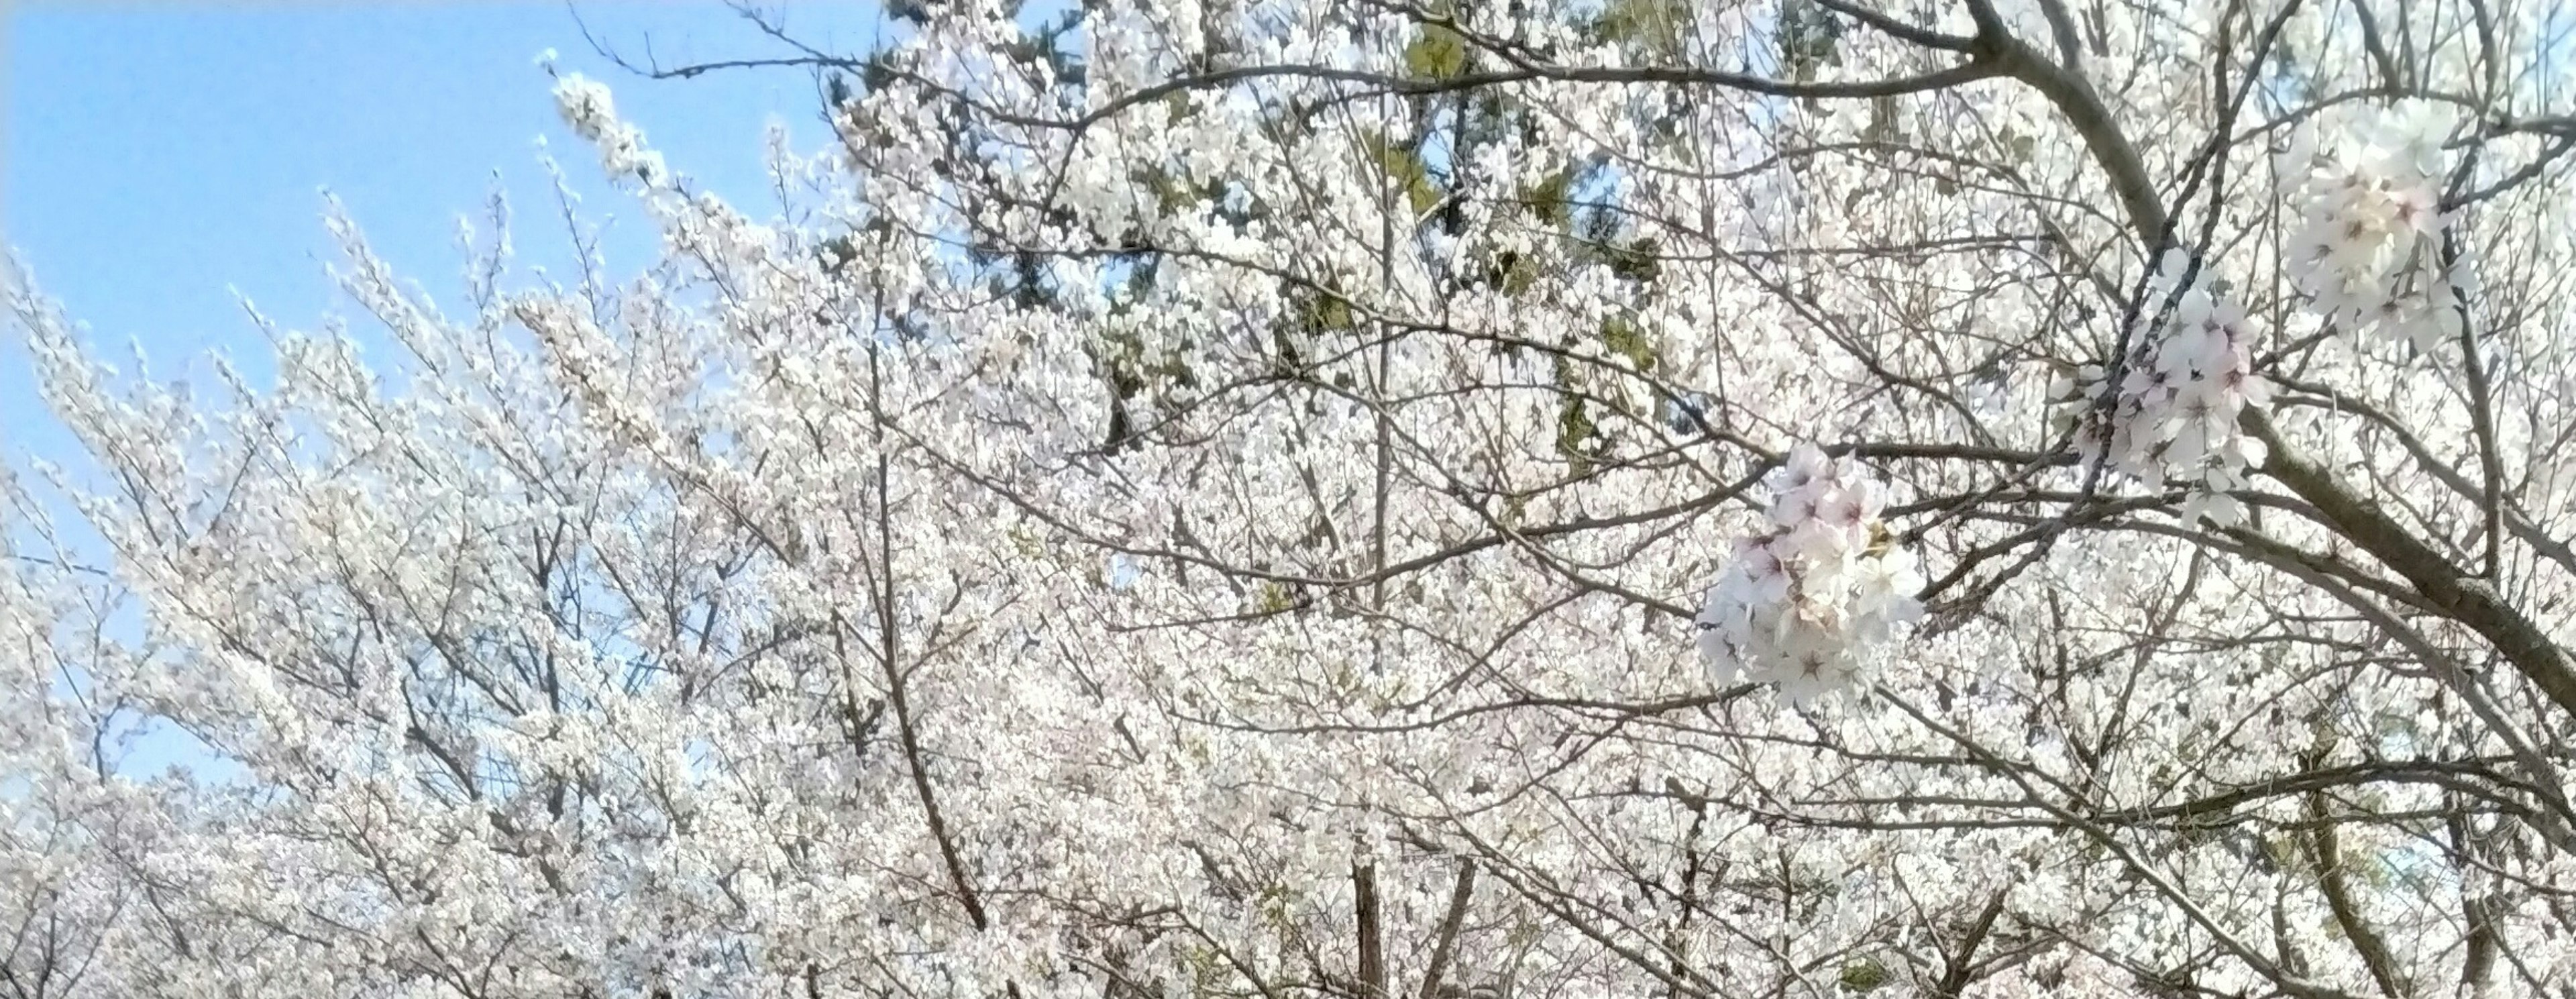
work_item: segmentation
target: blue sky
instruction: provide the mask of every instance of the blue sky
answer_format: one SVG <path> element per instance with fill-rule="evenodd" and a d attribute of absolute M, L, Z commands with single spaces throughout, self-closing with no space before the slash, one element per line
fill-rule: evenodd
<path fill-rule="evenodd" d="M 456 219 L 478 213 L 497 175 L 512 197 L 522 255 L 539 263 L 561 242 L 536 141 L 542 136 L 586 195 L 585 216 L 611 225 L 611 266 L 634 271 L 649 243 L 635 225 L 615 225 L 634 208 L 596 182 L 596 159 L 558 124 L 536 54 L 554 48 L 562 70 L 585 72 L 614 86 L 621 110 L 680 171 L 761 215 L 761 136 L 768 120 L 784 119 L 808 146 L 822 137 L 811 77 L 799 70 L 735 71 L 684 81 L 644 81 L 594 55 L 574 16 L 618 52 L 640 57 L 646 44 L 665 63 L 781 53 L 777 46 L 720 3 L 482 2 L 430 4 L 19 4 L 8 16 L 6 172 L 0 187 L 0 235 L 112 356 L 138 341 L 159 378 L 177 377 L 209 349 L 226 349 L 256 375 L 264 346 L 227 289 L 237 288 L 282 326 L 307 330 L 337 302 L 322 265 L 329 259 L 320 191 L 336 193 L 396 269 L 444 299 L 460 288 Z M 14 338 L 0 345 L 0 450 L 57 457 L 69 446 L 32 398 L 28 356 Z M 789 28 L 830 51 L 864 51 L 876 24 L 870 5 L 805 3 L 789 11 Z"/>
<path fill-rule="evenodd" d="M 770 120 L 784 120 L 804 148 L 824 139 L 812 77 L 800 70 L 728 71 L 685 81 L 644 81 L 595 54 L 579 27 L 638 62 L 647 42 L 663 64 L 781 54 L 779 47 L 718 2 L 483 2 L 368 4 L 6 4 L 5 179 L 0 179 L 0 236 L 112 360 L 139 344 L 157 381 L 203 374 L 206 354 L 223 350 L 256 380 L 267 372 L 264 341 L 236 305 L 235 288 L 284 328 L 310 329 L 342 306 L 323 267 L 330 258 L 321 191 L 337 195 L 397 272 L 451 302 L 462 287 L 457 219 L 479 215 L 496 178 L 510 194 L 522 265 L 566 259 L 538 142 L 542 136 L 584 199 L 583 220 L 605 225 L 611 274 L 639 271 L 653 245 L 633 206 L 598 181 L 596 157 L 559 125 L 537 53 L 553 48 L 559 70 L 584 72 L 613 86 L 621 111 L 692 182 L 764 215 L 763 136 Z M 15 336 L 0 336 L 0 462 L 42 458 L 80 469 L 79 453 L 35 397 L 29 354 Z M 872 4 L 800 3 L 788 13 L 790 30 L 825 51 L 864 52 L 877 26 Z M 189 741 L 161 733 L 141 740 L 125 763 L 130 774 L 203 759 Z"/>

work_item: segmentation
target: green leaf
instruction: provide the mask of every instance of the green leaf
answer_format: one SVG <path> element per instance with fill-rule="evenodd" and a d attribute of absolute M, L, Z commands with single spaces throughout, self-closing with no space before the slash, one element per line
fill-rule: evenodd
<path fill-rule="evenodd" d="M 1561 397 L 1557 440 L 1556 445 L 1559 454 L 1567 459 L 1576 477 L 1589 475 L 1593 466 L 1593 456 L 1587 448 L 1597 432 L 1597 425 L 1588 412 L 1587 399 L 1570 393 Z"/>
<path fill-rule="evenodd" d="M 1433 80 L 1448 80 L 1464 75 L 1469 65 L 1469 50 L 1465 40 L 1453 30 L 1443 25 L 1425 24 L 1420 34 L 1407 46 L 1403 57 L 1408 72 L 1414 77 Z"/>
<path fill-rule="evenodd" d="M 1603 320 L 1601 332 L 1605 348 L 1631 361 L 1641 371 L 1653 371 L 1659 358 L 1648 333 L 1626 316 L 1614 315 Z"/>
<path fill-rule="evenodd" d="M 1389 177 L 1398 181 L 1413 212 L 1420 215 L 1439 203 L 1443 196 L 1418 154 L 1408 147 L 1388 142 L 1383 136 L 1372 136 L 1369 145 L 1375 150 L 1379 163 Z"/>
<path fill-rule="evenodd" d="M 1689 0 L 1607 0 L 1592 29 L 1600 41 L 1633 49 L 1655 62 L 1677 62 L 1682 54 L 1686 29 L 1693 21 L 1694 6 Z"/>
<path fill-rule="evenodd" d="M 1865 994 L 1885 985 L 1891 976 L 1884 964 L 1874 957 L 1865 956 L 1849 962 L 1842 968 L 1839 978 L 1842 988 L 1849 992 Z"/>
<path fill-rule="evenodd" d="M 1810 70 L 1817 64 L 1839 65 L 1839 40 L 1844 29 L 1831 13 L 1810 0 L 1782 0 L 1777 36 L 1784 61 Z"/>
<path fill-rule="evenodd" d="M 1605 264 L 1620 278 L 1643 283 L 1654 281 L 1660 273 L 1659 241 L 1647 236 L 1623 246 L 1613 244 L 1606 247 L 1603 255 Z"/>
<path fill-rule="evenodd" d="M 1545 180 L 1521 192 L 1521 197 L 1526 209 L 1535 220 L 1551 226 L 1563 226 L 1570 221 L 1572 213 L 1570 196 L 1575 176 L 1575 167 L 1568 166 L 1549 175 Z"/>
<path fill-rule="evenodd" d="M 1498 287 L 1508 296 L 1520 296 L 1534 286 L 1539 275 L 1536 263 L 1526 256 L 1514 251 L 1504 251 L 1487 266 L 1484 278 L 1487 284 Z"/>

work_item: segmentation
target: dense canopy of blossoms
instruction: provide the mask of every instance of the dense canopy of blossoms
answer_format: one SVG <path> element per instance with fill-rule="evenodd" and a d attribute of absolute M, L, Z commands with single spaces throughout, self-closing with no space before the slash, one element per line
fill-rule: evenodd
<path fill-rule="evenodd" d="M 726 60 L 816 73 L 825 121 L 777 129 L 763 191 L 710 191 L 621 116 L 607 84 L 551 65 L 558 109 L 659 243 L 646 267 L 615 274 L 566 193 L 560 254 L 496 203 L 459 283 L 405 284 L 335 208 L 345 314 L 302 332 L 256 317 L 274 356 L 183 389 L 103 353 L 15 267 L 4 290 L 51 407 L 83 452 L 57 465 L 10 459 L 0 566 L 0 997 L 1535 999 L 1539 997 L 2567 996 L 2576 966 L 2576 350 L 2576 79 L 2561 71 L 2569 14 L 2550 0 L 1196 1 L 888 3 L 874 50 L 839 53 L 755 8 L 777 49 Z M 184 744 L 191 767 L 143 773 L 130 744 Z"/>

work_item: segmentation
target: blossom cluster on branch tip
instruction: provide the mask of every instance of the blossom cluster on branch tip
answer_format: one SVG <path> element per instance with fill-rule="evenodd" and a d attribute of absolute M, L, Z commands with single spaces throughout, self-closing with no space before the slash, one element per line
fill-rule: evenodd
<path fill-rule="evenodd" d="M 579 73 L 562 75 L 553 90 L 559 113 L 569 128 L 599 149 L 603 170 L 612 177 L 632 177 L 648 185 L 668 179 L 661 153 L 646 148 L 641 131 L 617 116 L 610 90 L 604 85 Z"/>
<path fill-rule="evenodd" d="M 1771 494 L 1766 531 L 1737 539 L 1732 560 L 1709 592 L 1699 620 L 1701 654 L 1714 682 L 1774 683 L 1794 702 L 1804 703 L 1868 682 L 1875 652 L 1898 628 L 1921 615 L 1915 593 L 1923 583 L 1911 554 L 1896 543 L 1883 522 L 1884 487 L 1862 474 L 1853 458 L 1830 459 L 1815 446 L 1801 444 L 1763 482 Z"/>
<path fill-rule="evenodd" d="M 2096 414 L 2113 376 L 2100 365 L 2087 365 L 2051 390 L 2059 405 L 2054 418 L 2061 432 L 2089 421 L 2078 442 L 2087 461 L 2099 461 L 2154 488 L 2175 482 L 2189 487 L 2181 512 L 2186 523 L 2240 524 L 2246 512 L 2230 491 L 2246 488 L 2248 472 L 2266 459 L 2265 447 L 2238 426 L 2244 408 L 2268 403 L 2269 384 L 2252 370 L 2251 345 L 2255 331 L 2244 308 L 2219 296 L 2205 268 L 2194 270 L 2186 252 L 2171 250 L 2145 292 L 2106 422 Z"/>
<path fill-rule="evenodd" d="M 2318 151 L 2312 134 L 2303 134 L 2284 157 L 2285 193 L 2302 207 L 2303 223 L 2284 253 L 2288 273 L 2319 315 L 2348 335 L 2368 330 L 2390 340 L 2404 340 L 2426 354 L 2459 333 L 2460 306 L 2473 283 L 2468 255 L 2443 244 L 2455 213 L 2442 210 L 2443 142 L 2449 130 L 2447 115 L 2425 102 L 2407 102 L 2349 138 L 2339 150 Z"/>

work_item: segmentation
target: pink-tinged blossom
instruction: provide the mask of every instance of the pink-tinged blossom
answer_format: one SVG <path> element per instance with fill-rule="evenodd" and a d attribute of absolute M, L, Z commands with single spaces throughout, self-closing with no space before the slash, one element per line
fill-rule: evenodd
<path fill-rule="evenodd" d="M 1813 445 L 1799 444 L 1764 482 L 1772 489 L 1768 532 L 1736 541 L 1734 558 L 1708 593 L 1699 619 L 1701 652 L 1714 683 L 1777 683 L 1783 696 L 1800 704 L 1869 682 L 1877 648 L 1891 637 L 1895 627 L 1920 614 L 1913 592 L 1921 586 L 1911 555 L 1892 543 L 1880 518 L 1885 489 L 1850 460 L 1833 461 Z"/>
<path fill-rule="evenodd" d="M 2088 366 L 2054 389 L 2061 401 L 2056 424 L 2063 429 L 2087 428 L 2078 439 L 2083 455 L 2154 489 L 2177 482 L 2189 485 L 2188 501 L 2178 509 L 2187 524 L 2236 514 L 2234 502 L 2213 503 L 2210 495 L 2233 487 L 2246 473 L 2249 454 L 2259 463 L 2259 448 L 2250 446 L 2238 420 L 2247 406 L 2262 406 L 2270 397 L 2264 380 L 2252 370 L 2253 323 L 2242 307 L 2214 293 L 2207 268 L 2196 271 L 2191 286 L 2177 290 L 2190 261 L 2179 249 L 2167 255 L 2139 306 L 2140 318 L 2132 333 L 2134 347 L 2105 428 L 2095 408 L 2107 376 L 2099 365 Z"/>
<path fill-rule="evenodd" d="M 2454 128 L 2454 110 L 2423 100 L 2407 100 L 2364 122 L 2339 130 L 2328 148 L 2301 147 L 2308 161 L 2283 163 L 2294 170 L 2284 192 L 2302 207 L 2303 225 L 2292 235 L 2285 259 L 2291 277 L 2317 314 L 2348 336 L 2370 332 L 2385 340 L 2409 344 L 2420 354 L 2433 354 L 2457 334 L 2457 311 L 2473 255 L 2466 241 L 2450 240 L 2453 219 L 2439 208 L 2450 160 L 2443 147 Z"/>

